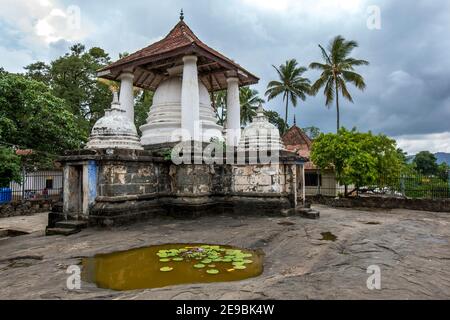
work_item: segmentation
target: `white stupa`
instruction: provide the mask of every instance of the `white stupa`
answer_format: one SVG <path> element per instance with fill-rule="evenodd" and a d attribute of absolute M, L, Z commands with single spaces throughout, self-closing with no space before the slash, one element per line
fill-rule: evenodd
<path fill-rule="evenodd" d="M 168 70 L 170 78 L 162 82 L 158 87 L 154 94 L 153 101 L 146 124 L 140 127 L 142 133 L 141 142 L 143 146 L 177 141 L 180 141 L 180 130 L 182 126 L 182 65 Z M 198 81 L 199 99 L 199 108 L 201 129 L 197 138 L 199 141 L 208 142 L 213 138 L 223 140 L 222 131 L 223 129 L 217 122 L 208 91 L 201 81 Z"/>
<path fill-rule="evenodd" d="M 247 126 L 243 131 L 238 148 L 238 151 L 258 151 L 263 150 L 272 151 L 283 150 L 285 149 L 281 140 L 280 134 L 278 128 L 269 122 L 267 117 L 265 116 L 264 111 L 262 104 L 260 104 L 257 110 L 257 114 L 253 119 L 252 123 Z"/>
<path fill-rule="evenodd" d="M 110 109 L 105 110 L 105 115 L 97 121 L 92 130 L 86 149 L 112 149 L 116 148 L 121 149 L 134 149 L 141 150 L 143 149 L 140 143 L 136 128 L 134 124 L 126 115 L 126 111 L 122 109 L 116 92 L 115 92 L 112 104 Z"/>

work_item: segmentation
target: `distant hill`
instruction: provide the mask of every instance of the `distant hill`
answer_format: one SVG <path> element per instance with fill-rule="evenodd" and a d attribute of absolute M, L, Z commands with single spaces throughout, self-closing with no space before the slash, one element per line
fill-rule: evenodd
<path fill-rule="evenodd" d="M 449 165 L 450 165 L 450 153 L 438 152 L 440 153 L 436 153 L 435 155 L 437 159 L 437 163 L 440 164 L 445 162 L 446 163 Z"/>
<path fill-rule="evenodd" d="M 448 163 L 446 164 L 450 165 L 450 153 L 439 152 L 434 154 L 437 159 L 437 163 L 439 164 L 444 163 Z M 415 155 L 408 155 L 407 158 L 407 160 L 410 164 L 414 159 Z"/>

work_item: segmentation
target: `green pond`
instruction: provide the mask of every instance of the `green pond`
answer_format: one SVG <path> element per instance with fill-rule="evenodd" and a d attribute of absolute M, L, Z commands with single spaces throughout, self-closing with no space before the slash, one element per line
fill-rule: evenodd
<path fill-rule="evenodd" d="M 82 263 L 82 279 L 87 282 L 95 283 L 99 288 L 111 289 L 119 291 L 162 287 L 181 284 L 237 281 L 258 276 L 263 272 L 263 253 L 229 246 L 198 244 L 166 244 L 107 254 L 101 254 L 91 258 L 83 258 Z"/>

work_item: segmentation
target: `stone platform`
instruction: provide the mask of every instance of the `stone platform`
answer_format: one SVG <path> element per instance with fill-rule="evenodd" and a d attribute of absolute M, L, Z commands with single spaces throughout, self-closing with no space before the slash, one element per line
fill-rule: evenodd
<path fill-rule="evenodd" d="M 64 169 L 64 203 L 60 210 L 54 210 L 49 220 L 49 226 L 53 227 L 59 220 L 88 220 L 90 225 L 108 226 L 124 224 L 158 216 L 169 216 L 189 218 L 204 214 L 248 214 L 252 213 L 278 215 L 284 210 L 297 207 L 297 167 L 302 159 L 293 154 L 285 152 L 281 154 L 279 161 L 267 164 L 207 164 L 202 162 L 195 164 L 175 164 L 167 158 L 167 154 L 171 149 L 161 146 L 148 150 L 124 150 L 116 149 L 71 151 L 59 159 Z"/>
<path fill-rule="evenodd" d="M 43 224 L 40 232 L 4 240 L 0 246 L 0 269 L 1 276 L 0 299 L 186 299 L 190 300 L 211 299 L 314 299 L 450 299 L 450 216 L 446 213 L 425 212 L 400 209 L 392 210 L 337 209 L 321 206 L 312 206 L 321 212 L 320 220 L 305 219 L 299 216 L 284 217 L 224 215 L 206 216 L 195 219 L 156 218 L 149 222 L 105 229 L 89 228 L 68 237 L 63 236 L 45 237 Z M 263 275 L 242 281 L 208 284 L 191 284 L 154 289 L 120 292 L 98 288 L 94 285 L 82 281 L 81 290 L 67 290 L 66 283 L 68 275 L 65 270 L 71 265 L 79 265 L 82 257 L 90 257 L 96 254 L 108 253 L 164 243 L 197 243 L 226 244 L 265 252 Z M 381 269 L 381 290 L 369 290 L 365 284 L 368 278 L 367 267 L 377 264 Z M 332 233 L 336 238 L 334 242 L 323 240 L 323 233 Z"/>

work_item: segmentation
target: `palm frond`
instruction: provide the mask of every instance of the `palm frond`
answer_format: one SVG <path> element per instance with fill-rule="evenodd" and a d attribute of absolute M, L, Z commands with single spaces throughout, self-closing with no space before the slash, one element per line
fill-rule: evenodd
<path fill-rule="evenodd" d="M 343 71 L 342 73 L 342 77 L 343 77 L 345 81 L 349 82 L 355 85 L 358 89 L 363 90 L 366 88 L 366 85 L 364 80 L 362 76 L 357 73 L 350 71 Z"/>
<path fill-rule="evenodd" d="M 326 98 L 326 103 L 325 103 L 328 108 L 330 108 L 331 104 L 333 103 L 335 95 L 334 80 L 331 76 L 327 81 L 324 90 L 324 94 Z"/>
<path fill-rule="evenodd" d="M 310 70 L 311 69 L 318 70 L 325 70 L 331 67 L 329 65 L 316 62 L 314 62 L 309 65 Z"/>
<path fill-rule="evenodd" d="M 318 45 L 322 53 L 322 56 L 326 63 L 331 65 L 332 63 L 332 61 L 329 55 L 323 47 L 320 44 Z"/>
<path fill-rule="evenodd" d="M 338 78 L 337 80 L 339 85 L 339 87 L 341 91 L 343 96 L 352 103 L 353 103 L 353 101 L 352 97 L 348 91 L 344 80 L 342 78 Z"/>

